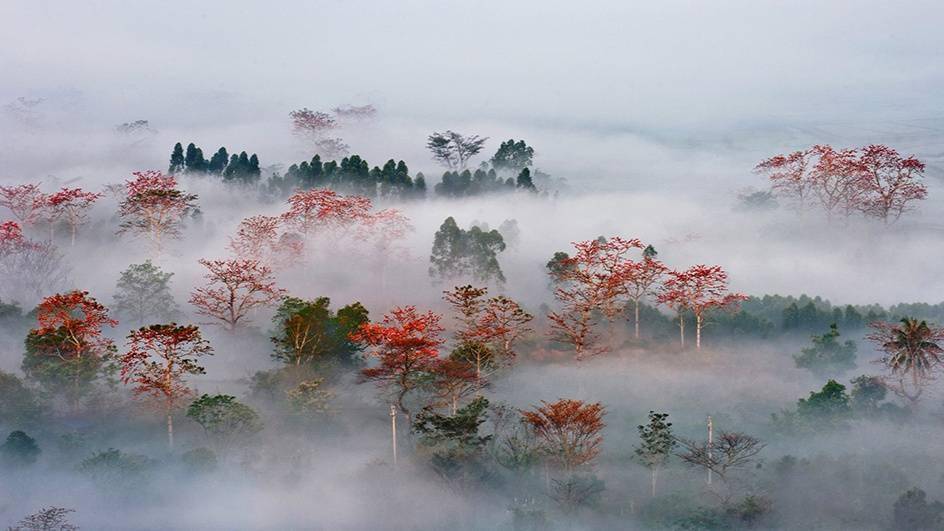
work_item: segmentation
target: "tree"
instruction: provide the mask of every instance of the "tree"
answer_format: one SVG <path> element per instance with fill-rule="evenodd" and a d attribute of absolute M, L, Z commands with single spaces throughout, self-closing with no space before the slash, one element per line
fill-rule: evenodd
<path fill-rule="evenodd" d="M 74 245 L 78 227 L 87 222 L 87 212 L 96 201 L 105 194 L 99 193 L 87 192 L 79 188 L 64 188 L 58 192 L 45 196 L 44 209 L 48 221 L 50 225 L 50 233 L 52 234 L 54 224 L 59 220 L 64 220 L 70 228 L 71 245 Z"/>
<path fill-rule="evenodd" d="M 174 318 L 178 312 L 178 307 L 170 290 L 170 281 L 174 273 L 166 273 L 158 267 L 152 264 L 149 259 L 140 264 L 131 264 L 121 275 L 117 283 L 114 298 L 114 306 L 117 313 L 126 316 L 138 326 L 143 326 L 146 320 L 166 322 Z"/>
<path fill-rule="evenodd" d="M 527 168 L 523 168 L 518 174 L 516 180 L 516 188 L 526 190 L 526 191 L 537 192 L 537 190 L 532 180 L 530 170 Z"/>
<path fill-rule="evenodd" d="M 120 359 L 122 383 L 133 385 L 135 396 L 143 396 L 154 402 L 165 415 L 169 448 L 174 448 L 173 415 L 183 401 L 195 395 L 195 391 L 187 385 L 185 378 L 189 375 L 203 374 L 206 370 L 197 363 L 197 358 L 212 354 L 212 347 L 202 336 L 197 326 L 170 324 L 149 325 L 128 334 L 128 351 Z"/>
<path fill-rule="evenodd" d="M 649 421 L 647 425 L 638 425 L 640 443 L 635 450 L 636 459 L 650 470 L 650 479 L 651 495 L 655 498 L 658 473 L 671 454 L 677 443 L 672 431 L 672 422 L 667 422 L 668 414 L 649 411 L 648 415 Z"/>
<path fill-rule="evenodd" d="M 897 384 L 892 386 L 893 392 L 910 401 L 912 408 L 916 406 L 925 388 L 934 377 L 944 359 L 944 351 L 938 342 L 944 340 L 944 329 L 913 318 L 903 318 L 898 325 L 879 321 L 872 323 L 873 332 L 867 336 L 885 355 L 879 360 L 891 372 L 891 378 L 897 379 Z"/>
<path fill-rule="evenodd" d="M 590 465 L 599 453 L 603 438 L 601 432 L 605 425 L 602 419 L 605 413 L 604 407 L 599 403 L 587 404 L 579 400 L 561 399 L 552 403 L 542 401 L 540 406 L 535 406 L 529 411 L 522 411 L 523 420 L 529 424 L 539 438 L 543 440 L 545 452 L 552 462 L 563 469 L 566 473 L 571 473 L 579 467 Z"/>
<path fill-rule="evenodd" d="M 825 375 L 832 371 L 841 371 L 853 368 L 855 364 L 856 343 L 850 339 L 841 343 L 836 339 L 840 336 L 837 325 L 832 323 L 828 332 L 820 336 L 814 335 L 811 338 L 813 346 L 802 349 L 801 354 L 793 355 L 797 368 L 806 368 L 818 375 Z"/>
<path fill-rule="evenodd" d="M 135 179 L 126 182 L 126 194 L 119 204 L 119 215 L 122 219 L 119 234 L 127 232 L 143 235 L 151 244 L 157 252 L 161 252 L 167 239 L 179 238 L 184 217 L 196 211 L 196 195 L 186 193 L 178 189 L 176 178 L 156 171 L 133 172 Z"/>
<path fill-rule="evenodd" d="M 437 365 L 439 349 L 444 342 L 438 335 L 444 330 L 440 325 L 440 316 L 432 312 L 418 313 L 414 306 L 396 307 L 385 315 L 381 323 L 365 323 L 351 336 L 353 340 L 373 348 L 370 355 L 378 361 L 377 365 L 362 369 L 361 374 L 367 380 L 373 381 L 383 388 L 390 390 L 395 396 L 395 403 L 400 412 L 410 418 L 410 411 L 404 402 L 407 395 L 416 390 L 429 380 Z"/>
<path fill-rule="evenodd" d="M 0 447 L 0 462 L 10 466 L 26 466 L 35 463 L 41 451 L 34 439 L 21 430 L 15 430 L 8 435 L 5 441 Z"/>
<path fill-rule="evenodd" d="M 24 384 L 22 380 L 13 374 L 0 371 L 0 418 L 6 426 L 13 426 L 24 427 L 40 423 L 45 413 L 44 407 L 33 389 Z"/>
<path fill-rule="evenodd" d="M 25 305 L 33 305 L 51 290 L 59 289 L 65 285 L 68 274 L 68 267 L 63 263 L 62 255 L 51 241 L 38 242 L 25 238 L 18 223 L 11 221 L 0 223 L 0 280 L 0 293 L 6 300 L 13 300 Z"/>
<path fill-rule="evenodd" d="M 516 301 L 501 295 L 489 299 L 482 311 L 480 322 L 481 336 L 488 343 L 492 345 L 502 360 L 511 360 L 515 357 L 514 344 L 534 330 L 528 324 L 533 320 L 533 316 L 522 308 Z"/>
<path fill-rule="evenodd" d="M 283 222 L 283 218 L 271 216 L 258 215 L 241 220 L 235 237 L 230 238 L 229 248 L 233 251 L 237 258 L 258 261 L 272 268 L 282 268 L 291 265 L 301 257 L 304 246 L 303 240 L 292 233 L 280 232 Z"/>
<path fill-rule="evenodd" d="M 30 183 L 13 186 L 0 186 L 0 206 L 7 208 L 22 225 L 31 225 L 36 222 L 45 202 L 45 195 L 39 190 L 39 185 Z"/>
<path fill-rule="evenodd" d="M 478 288 L 469 285 L 455 287 L 453 290 L 443 292 L 443 298 L 454 310 L 459 327 L 455 333 L 456 339 L 460 341 L 475 341 L 481 338 L 480 322 L 485 304 L 484 298 L 488 291 L 486 287 Z"/>
<path fill-rule="evenodd" d="M 463 171 L 467 167 L 469 159 L 480 152 L 488 138 L 482 138 L 477 135 L 472 135 L 467 137 L 447 129 L 446 133 L 435 132 L 428 137 L 427 147 L 433 155 L 433 159 L 451 170 Z"/>
<path fill-rule="evenodd" d="M 696 317 L 696 349 L 701 349 L 701 333 L 704 323 L 705 311 L 715 308 L 732 308 L 740 301 L 748 299 L 744 294 L 727 292 L 727 275 L 720 266 L 695 265 L 684 271 L 668 271 L 668 278 L 663 284 L 658 300 L 677 311 L 679 317 L 681 344 L 685 344 L 683 311 L 690 310 Z"/>
<path fill-rule="evenodd" d="M 677 440 L 685 450 L 681 453 L 677 454 L 682 460 L 692 466 L 700 467 L 710 471 L 726 482 L 730 472 L 748 466 L 766 445 L 759 440 L 749 435 L 735 432 L 722 432 L 712 443 L 704 442 L 698 442 L 682 439 Z"/>
<path fill-rule="evenodd" d="M 458 227 L 454 218 L 448 217 L 435 234 L 430 259 L 429 275 L 435 279 L 444 280 L 464 278 L 470 278 L 478 282 L 486 283 L 492 281 L 500 284 L 504 283 L 505 279 L 496 255 L 505 250 L 505 244 L 501 234 L 497 230 L 485 231 L 475 225 L 467 231 Z"/>
<path fill-rule="evenodd" d="M 898 220 L 902 214 L 914 208 L 913 203 L 927 198 L 927 187 L 918 180 L 922 177 L 926 165 L 913 156 L 903 157 L 895 150 L 883 145 L 869 145 L 861 150 L 858 162 L 862 176 L 862 186 L 865 190 L 864 199 L 858 208 L 866 215 L 878 218 L 887 224 Z"/>
<path fill-rule="evenodd" d="M 280 218 L 294 230 L 304 235 L 309 236 L 319 232 L 329 233 L 336 232 L 353 227 L 368 220 L 372 204 L 369 198 L 361 196 L 342 196 L 331 190 L 324 188 L 298 191 L 288 199 L 289 208 Z"/>
<path fill-rule="evenodd" d="M 829 380 L 819 392 L 811 392 L 807 399 L 799 399 L 797 405 L 797 413 L 801 420 L 822 425 L 840 425 L 851 416 L 851 409 L 849 403 L 849 396 L 846 392 L 845 386 L 833 380 Z"/>
<path fill-rule="evenodd" d="M 292 297 L 284 298 L 273 319 L 276 335 L 271 338 L 275 346 L 274 358 L 287 364 L 298 366 L 332 360 L 351 364 L 354 357 L 360 350 L 360 346 L 350 340 L 350 335 L 368 321 L 368 311 L 358 302 L 340 308 L 336 315 L 330 308 L 330 298 L 322 297 L 308 301 Z"/>
<path fill-rule="evenodd" d="M 639 261 L 626 260 L 620 272 L 620 278 L 625 295 L 634 305 L 634 337 L 639 340 L 640 334 L 640 303 L 648 297 L 658 297 L 658 289 L 660 281 L 669 270 L 663 263 L 655 259 L 655 251 L 651 245 L 644 248 L 643 259 Z"/>
<path fill-rule="evenodd" d="M 928 502 L 926 492 L 916 487 L 909 490 L 902 494 L 896 501 L 893 508 L 893 519 L 895 528 L 903 530 L 924 531 L 939 530 L 944 524 L 944 504 L 939 501 Z"/>
<path fill-rule="evenodd" d="M 213 395 L 204 394 L 191 403 L 187 411 L 187 416 L 202 427 L 218 450 L 224 451 L 236 445 L 243 443 L 263 429 L 263 424 L 258 415 L 252 408 L 239 402 L 234 396 L 221 394 Z"/>
<path fill-rule="evenodd" d="M 115 349 L 112 341 L 103 335 L 103 327 L 115 327 L 118 322 L 109 317 L 107 309 L 84 291 L 74 291 L 64 294 L 58 294 L 45 298 L 37 308 L 37 328 L 30 330 L 26 340 L 26 355 L 23 362 L 23 371 L 30 377 L 53 389 L 64 392 L 74 411 L 78 407 L 79 401 L 86 391 L 89 384 L 97 377 L 104 359 L 110 356 Z"/>
<path fill-rule="evenodd" d="M 516 141 L 510 138 L 507 142 L 502 142 L 490 161 L 492 165 L 496 170 L 517 173 L 533 164 L 534 149 L 526 144 L 524 140 Z"/>
<path fill-rule="evenodd" d="M 349 147 L 339 138 L 328 137 L 329 132 L 339 127 L 337 121 L 330 114 L 318 111 L 313 111 L 307 108 L 303 108 L 291 112 L 293 134 L 311 144 L 315 151 L 323 157 L 329 159 L 342 155 L 348 151 Z"/>
<path fill-rule="evenodd" d="M 250 312 L 257 308 L 271 305 L 279 300 L 286 291 L 275 286 L 271 269 L 255 260 L 230 259 L 224 260 L 208 260 L 202 259 L 198 262 L 209 270 L 205 277 L 208 281 L 207 286 L 193 290 L 189 302 L 197 308 L 197 314 L 220 321 L 229 331 L 234 332 L 241 326 Z"/>
<path fill-rule="evenodd" d="M 42 508 L 41 510 L 28 516 L 9 529 L 9 531 L 78 531 L 79 527 L 68 522 L 68 514 L 76 511 L 72 509 L 51 506 Z"/>
<path fill-rule="evenodd" d="M 168 170 L 168 174 L 174 175 L 182 173 L 185 168 L 185 159 L 182 144 L 178 141 L 174 147 L 171 156 Z"/>
<path fill-rule="evenodd" d="M 462 408 L 453 411 L 451 415 L 441 415 L 428 406 L 418 413 L 413 424 L 413 430 L 420 435 L 420 444 L 423 451 L 430 454 L 434 469 L 445 479 L 459 479 L 466 478 L 480 466 L 479 460 L 492 437 L 491 435 L 480 435 L 479 431 L 487 416 L 488 400 L 483 397 L 478 397 Z"/>
<path fill-rule="evenodd" d="M 470 362 L 469 356 L 459 346 L 448 358 L 438 361 L 433 368 L 433 386 L 440 401 L 439 405 L 445 405 L 451 408 L 452 413 L 456 414 L 461 400 L 480 391 L 487 382 L 476 370 L 475 364 Z"/>
<path fill-rule="evenodd" d="M 632 249 L 642 249 L 643 245 L 639 240 L 616 237 L 605 239 L 601 238 L 573 243 L 576 254 L 561 259 L 560 263 L 549 265 L 552 280 L 556 282 L 555 296 L 561 305 L 561 310 L 549 313 L 553 337 L 574 347 L 577 359 L 582 359 L 586 354 L 599 354 L 605 349 L 596 345 L 597 337 L 595 333 L 594 312 L 600 312 L 609 317 L 614 317 L 618 312 L 617 302 L 624 291 L 622 276 L 625 270 L 626 256 Z"/>

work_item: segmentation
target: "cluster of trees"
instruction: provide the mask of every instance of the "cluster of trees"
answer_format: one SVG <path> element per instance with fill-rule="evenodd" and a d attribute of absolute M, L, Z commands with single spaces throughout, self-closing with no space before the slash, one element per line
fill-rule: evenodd
<path fill-rule="evenodd" d="M 9 210 L 19 224 L 26 227 L 42 226 L 47 229 L 49 241 L 54 240 L 56 228 L 61 225 L 66 225 L 69 230 L 72 245 L 74 245 L 78 228 L 88 222 L 88 211 L 105 194 L 87 191 L 80 188 L 72 188 L 64 187 L 53 193 L 43 193 L 39 185 L 31 183 L 12 186 L 0 186 L 0 206 Z"/>
<path fill-rule="evenodd" d="M 454 198 L 474 196 L 489 193 L 511 191 L 518 189 L 533 192 L 537 191 L 529 167 L 533 162 L 534 150 L 522 140 L 516 141 L 512 139 L 502 143 L 498 150 L 488 163 L 484 162 L 474 173 L 467 168 L 470 159 L 481 151 L 487 138 L 481 138 L 475 135 L 468 137 L 448 130 L 445 134 L 437 133 L 430 135 L 427 146 L 435 160 L 447 168 L 440 181 L 433 189 L 438 196 Z"/>
<path fill-rule="evenodd" d="M 170 159 L 168 173 L 172 175 L 185 174 L 204 174 L 221 176 L 224 182 L 231 182 L 245 184 L 253 184 L 259 180 L 261 173 L 258 156 L 254 153 L 249 156 L 246 151 L 230 155 L 225 147 L 220 147 L 209 160 L 205 159 L 202 149 L 190 143 L 185 150 L 180 142 L 174 145 Z"/>
<path fill-rule="evenodd" d="M 404 161 L 388 160 L 383 167 L 374 166 L 371 170 L 366 160 L 357 155 L 343 158 L 340 162 L 334 161 L 322 162 L 321 156 L 316 154 L 311 160 L 291 165 L 284 176 L 274 175 L 267 181 L 270 192 L 280 195 L 288 195 L 293 191 L 324 187 L 374 198 L 402 199 L 423 198 L 426 194 L 425 178 L 421 172 L 414 177 L 410 176 L 408 167 Z"/>
<path fill-rule="evenodd" d="M 448 217 L 435 234 L 430 259 L 429 276 L 438 281 L 462 279 L 471 279 L 480 283 L 504 284 L 505 278 L 497 258 L 498 253 L 504 251 L 506 246 L 503 236 L 498 230 L 484 230 L 478 226 L 473 226 L 467 230 L 459 227 L 453 217 Z"/>
<path fill-rule="evenodd" d="M 727 285 L 727 275 L 720 266 L 696 265 L 684 270 L 672 270 L 657 259 L 655 249 L 637 239 L 611 238 L 600 238 L 574 243 L 575 252 L 573 256 L 565 252 L 557 252 L 546 266 L 561 308 L 548 315 L 555 339 L 573 346 L 578 359 L 605 351 L 608 347 L 600 343 L 596 330 L 600 316 L 611 322 L 621 315 L 627 305 L 632 304 L 635 338 L 639 337 L 640 311 L 644 300 L 654 300 L 677 312 L 681 345 L 685 344 L 685 314 L 694 316 L 696 333 L 696 348 L 701 349 L 701 334 L 706 316 L 711 310 L 732 308 L 747 296 L 729 292 Z M 633 252 L 639 253 L 638 259 L 630 256 Z"/>
<path fill-rule="evenodd" d="M 915 208 L 916 203 L 926 198 L 928 190 L 921 180 L 926 165 L 913 156 L 902 157 L 895 149 L 882 145 L 870 145 L 859 148 L 836 149 L 828 145 L 815 145 L 805 150 L 775 156 L 758 164 L 754 171 L 768 174 L 773 192 L 791 202 L 798 208 L 817 207 L 830 219 L 858 214 L 879 219 L 888 224 L 898 220 L 903 214 Z"/>

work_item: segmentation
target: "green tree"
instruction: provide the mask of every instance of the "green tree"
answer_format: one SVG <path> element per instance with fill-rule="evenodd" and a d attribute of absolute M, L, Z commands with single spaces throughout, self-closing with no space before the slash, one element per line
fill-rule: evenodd
<path fill-rule="evenodd" d="M 640 443 L 635 450 L 636 459 L 650 470 L 650 478 L 651 496 L 655 496 L 656 492 L 658 473 L 670 456 L 677 443 L 672 431 L 672 422 L 667 422 L 668 414 L 649 411 L 648 416 L 649 422 L 645 425 L 641 425 L 637 427 L 640 439 Z"/>
<path fill-rule="evenodd" d="M 229 155 L 225 147 L 220 147 L 218 151 L 211 157 L 207 169 L 209 173 L 221 175 L 228 163 Z"/>
<path fill-rule="evenodd" d="M 412 429 L 421 436 L 420 443 L 422 448 L 431 458 L 432 465 L 437 472 L 447 479 L 468 479 L 471 475 L 481 471 L 481 458 L 492 435 L 480 435 L 479 428 L 485 422 L 489 401 L 483 397 L 479 397 L 450 415 L 443 415 L 435 412 L 431 407 L 427 407 L 417 414 Z"/>
<path fill-rule="evenodd" d="M 9 426 L 28 426 L 38 423 L 46 412 L 32 388 L 26 386 L 16 375 L 0 371 L 0 425 Z"/>
<path fill-rule="evenodd" d="M 530 170 L 527 168 L 523 168 L 517 176 L 516 183 L 517 188 L 529 191 L 536 192 L 537 190 L 532 180 Z"/>
<path fill-rule="evenodd" d="M 840 334 L 836 323 L 832 323 L 827 333 L 819 336 L 815 335 L 811 336 L 812 346 L 802 349 L 801 353 L 794 356 L 795 363 L 798 368 L 804 368 L 820 376 L 825 376 L 830 373 L 844 371 L 854 368 L 857 348 L 855 342 L 851 340 L 843 342 L 838 341 Z"/>
<path fill-rule="evenodd" d="M 220 450 L 224 450 L 247 441 L 254 435 L 263 429 L 263 424 L 257 413 L 250 407 L 237 401 L 236 397 L 222 394 L 212 395 L 204 394 L 190 405 L 187 412 L 187 416 L 199 424 L 216 447 Z"/>
<path fill-rule="evenodd" d="M 526 144 L 524 140 L 515 141 L 513 138 L 501 143 L 498 149 L 491 159 L 491 163 L 494 168 L 500 171 L 507 171 L 516 173 L 533 164 L 534 149 Z"/>
<path fill-rule="evenodd" d="M 182 173 L 185 169 L 185 161 L 183 148 L 180 142 L 177 142 L 174 147 L 170 159 L 168 174 L 177 174 Z"/>
<path fill-rule="evenodd" d="M 369 320 L 368 311 L 358 302 L 340 308 L 336 314 L 330 310 L 330 298 L 322 297 L 309 301 L 292 297 L 284 298 L 273 319 L 276 328 L 275 334 L 271 339 L 275 346 L 274 358 L 285 363 L 297 366 L 304 364 L 328 362 L 339 362 L 346 365 L 353 364 L 362 347 L 350 340 L 350 334 Z"/>
<path fill-rule="evenodd" d="M 25 466 L 35 463 L 41 451 L 35 440 L 24 432 L 17 430 L 10 433 L 3 445 L 0 445 L 0 457 L 3 463 L 10 466 Z"/>
<path fill-rule="evenodd" d="M 172 322 L 177 315 L 179 310 L 170 290 L 170 281 L 174 273 L 166 273 L 152 263 L 149 259 L 140 264 L 132 264 L 122 273 L 117 283 L 114 298 L 114 305 L 116 312 L 138 326 L 142 326 L 149 322 Z"/>
<path fill-rule="evenodd" d="M 449 216 L 436 233 L 430 258 L 431 266 L 429 270 L 430 276 L 440 281 L 468 278 L 480 283 L 496 282 L 500 284 L 504 283 L 505 279 L 496 255 L 505 250 L 505 244 L 502 236 L 497 230 L 485 231 L 475 225 L 467 231 L 459 228 L 454 219 Z"/>

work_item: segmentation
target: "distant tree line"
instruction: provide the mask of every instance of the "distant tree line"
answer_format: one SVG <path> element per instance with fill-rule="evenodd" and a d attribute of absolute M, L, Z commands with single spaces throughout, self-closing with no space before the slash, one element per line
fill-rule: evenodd
<path fill-rule="evenodd" d="M 326 187 L 371 198 L 421 198 L 426 196 L 426 182 L 422 173 L 418 173 L 412 178 L 408 167 L 404 161 L 389 160 L 381 167 L 375 166 L 371 168 L 366 160 L 357 155 L 345 156 L 340 162 L 331 160 L 324 163 L 319 155 L 315 155 L 311 160 L 291 165 L 284 175 L 273 175 L 267 183 L 270 193 L 277 195 L 288 195 L 294 190 Z"/>
<path fill-rule="evenodd" d="M 205 159 L 202 149 L 190 142 L 185 151 L 182 144 L 178 142 L 174 147 L 171 155 L 168 173 L 173 174 L 199 174 L 218 175 L 222 177 L 224 181 L 251 184 L 258 182 L 261 172 L 259 165 L 259 160 L 256 154 L 248 155 L 246 151 L 230 155 L 225 147 L 220 147 L 209 160 Z"/>

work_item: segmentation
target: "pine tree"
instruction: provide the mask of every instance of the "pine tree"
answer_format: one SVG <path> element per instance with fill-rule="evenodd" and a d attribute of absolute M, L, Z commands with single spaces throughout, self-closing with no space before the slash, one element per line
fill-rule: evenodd
<path fill-rule="evenodd" d="M 672 433 L 672 423 L 667 421 L 668 413 L 656 413 L 650 410 L 648 414 L 649 421 L 647 425 L 639 425 L 638 430 L 641 443 L 635 450 L 635 454 L 638 461 L 650 470 L 650 480 L 651 494 L 654 498 L 656 492 L 657 480 L 659 471 L 670 456 L 677 443 Z"/>
<path fill-rule="evenodd" d="M 171 174 L 178 174 L 184 171 L 185 167 L 185 161 L 182 144 L 179 142 L 175 144 L 172 153 L 168 173 Z"/>
<path fill-rule="evenodd" d="M 516 184 L 517 189 L 523 189 L 536 192 L 537 191 L 534 185 L 531 177 L 530 170 L 526 167 L 521 170 L 517 177 Z"/>
<path fill-rule="evenodd" d="M 208 165 L 208 172 L 215 174 L 220 175 L 226 167 L 229 159 L 229 156 L 225 147 L 220 147 L 218 151 L 213 155 Z"/>

